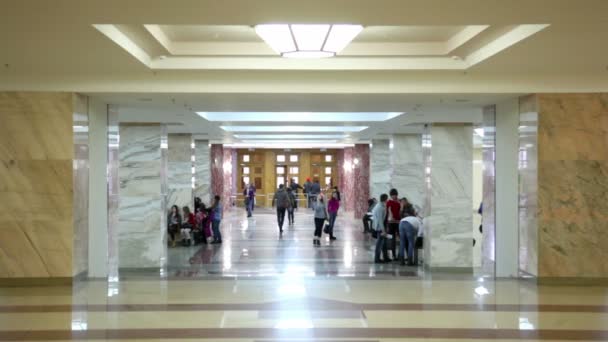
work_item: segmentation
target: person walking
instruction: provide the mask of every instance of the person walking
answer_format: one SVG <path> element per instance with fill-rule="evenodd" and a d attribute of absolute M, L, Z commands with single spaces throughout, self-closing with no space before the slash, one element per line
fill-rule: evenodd
<path fill-rule="evenodd" d="M 214 202 L 211 210 L 212 222 L 212 228 L 213 232 L 214 240 L 211 244 L 222 244 L 222 238 L 220 229 L 220 225 L 222 218 L 222 213 L 223 209 L 221 203 L 221 198 L 218 194 L 214 198 Z"/>
<path fill-rule="evenodd" d="M 283 234 L 283 227 L 285 215 L 287 209 L 289 205 L 289 197 L 285 189 L 283 184 L 280 184 L 278 191 L 274 195 L 272 203 L 274 207 L 276 203 L 277 215 L 277 219 L 280 233 Z"/>
<path fill-rule="evenodd" d="M 296 200 L 295 201 L 294 209 L 297 210 L 298 206 L 298 190 L 300 189 L 304 189 L 303 187 L 296 182 L 295 178 L 292 178 L 290 182 L 290 187 L 292 190 Z"/>
<path fill-rule="evenodd" d="M 341 201 L 341 194 L 337 186 L 334 186 L 333 189 L 333 193 L 334 191 L 337 195 L 337 200 L 340 201 Z"/>
<path fill-rule="evenodd" d="M 386 247 L 386 239 L 387 231 L 385 223 L 386 217 L 386 203 L 388 199 L 388 195 L 383 193 L 380 197 L 380 202 L 376 204 L 373 210 L 373 220 L 374 228 L 377 233 L 377 240 L 375 252 L 375 257 L 374 262 L 379 263 L 388 262 L 388 257 Z M 380 255 L 381 251 L 383 255 L 383 260 L 380 259 Z"/>
<path fill-rule="evenodd" d="M 334 229 L 335 223 L 340 205 L 339 194 L 339 193 L 334 191 L 332 194 L 332 198 L 329 200 L 328 204 L 329 224 L 328 231 L 330 236 L 330 240 L 336 240 L 336 237 L 334 235 Z"/>
<path fill-rule="evenodd" d="M 256 189 L 254 185 L 252 184 L 248 184 L 244 191 L 246 208 L 247 210 L 247 217 L 252 217 L 252 214 L 255 203 Z"/>
<path fill-rule="evenodd" d="M 416 239 L 421 231 L 422 223 L 418 217 L 416 212 L 411 204 L 406 211 L 405 217 L 401 219 L 399 227 L 400 236 L 407 237 L 401 239 L 400 247 L 401 265 L 405 265 L 404 251 L 406 242 L 408 243 L 407 254 L 407 263 L 410 267 L 418 264 L 418 260 L 416 244 Z"/>
<path fill-rule="evenodd" d="M 288 189 L 287 187 L 287 192 L 289 200 L 289 205 L 287 209 L 289 225 L 293 225 L 295 223 L 294 216 L 294 211 L 297 206 L 297 201 L 293 191 L 291 187 L 289 187 Z"/>
<path fill-rule="evenodd" d="M 309 208 L 313 209 L 313 203 L 310 194 L 311 196 L 311 190 L 312 184 L 310 180 L 310 178 L 307 178 L 305 183 L 304 186 L 304 190 L 303 190 L 307 200 L 307 208 Z"/>
<path fill-rule="evenodd" d="M 322 234 L 324 223 L 328 220 L 329 216 L 327 208 L 324 199 L 324 195 L 319 195 L 315 204 L 314 209 L 314 216 L 315 228 L 313 241 L 313 245 L 321 246 L 320 239 Z"/>
<path fill-rule="evenodd" d="M 317 197 L 321 194 L 321 187 L 319 182 L 318 179 L 315 179 L 313 183 L 311 184 L 309 194 L 309 201 L 310 199 L 311 203 L 315 203 L 317 201 Z"/>

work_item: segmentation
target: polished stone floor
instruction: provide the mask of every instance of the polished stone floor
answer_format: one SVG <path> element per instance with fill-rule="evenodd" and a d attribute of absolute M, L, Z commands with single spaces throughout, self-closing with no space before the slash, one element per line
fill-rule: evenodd
<path fill-rule="evenodd" d="M 223 224 L 224 244 L 174 248 L 168 251 L 168 267 L 162 270 L 124 272 L 117 278 L 79 282 L 71 286 L 0 288 L 0 340 L 62 341 L 66 340 L 155 341 L 407 341 L 571 340 L 608 341 L 608 288 L 596 286 L 541 286 L 530 280 L 495 280 L 472 275 L 436 274 L 394 264 L 372 264 L 373 241 L 361 233 L 361 223 L 341 215 L 336 227 L 337 242 L 324 241 L 321 247 L 312 246 L 312 213 L 303 210 L 297 214 L 295 225 L 279 237 L 273 212 L 258 210 L 250 220 L 240 211 L 228 214 Z"/>

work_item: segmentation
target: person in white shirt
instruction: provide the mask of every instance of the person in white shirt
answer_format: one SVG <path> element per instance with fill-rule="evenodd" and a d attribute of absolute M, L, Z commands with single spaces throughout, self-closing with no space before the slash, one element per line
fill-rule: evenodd
<path fill-rule="evenodd" d="M 373 222 L 374 228 L 377 233 L 377 240 L 375 252 L 375 263 L 379 263 L 388 262 L 388 255 L 386 247 L 387 232 L 385 224 L 386 216 L 386 203 L 388 199 L 388 195 L 383 193 L 380 197 L 380 201 L 374 208 L 372 213 L 373 215 Z M 383 261 L 380 260 L 380 255 L 381 251 L 383 255 Z"/>
<path fill-rule="evenodd" d="M 399 253 L 401 260 L 401 265 L 405 265 L 405 243 L 408 242 L 407 257 L 408 265 L 413 266 L 418 264 L 417 251 L 415 243 L 417 238 L 422 231 L 422 221 L 416 216 L 416 212 L 412 206 L 409 206 L 406 210 L 406 216 L 400 220 L 399 231 L 401 239 Z"/>

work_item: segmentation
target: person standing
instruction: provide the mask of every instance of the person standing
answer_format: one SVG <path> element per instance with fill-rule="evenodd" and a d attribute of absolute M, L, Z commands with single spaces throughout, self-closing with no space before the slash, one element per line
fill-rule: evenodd
<path fill-rule="evenodd" d="M 255 203 L 256 189 L 254 185 L 249 183 L 244 192 L 246 204 L 247 213 L 247 217 L 252 217 L 252 214 Z"/>
<path fill-rule="evenodd" d="M 362 220 L 363 222 L 364 228 L 363 232 L 364 234 L 370 232 L 372 229 L 371 225 L 373 220 L 373 210 L 377 202 L 376 198 L 372 198 L 368 200 L 368 210 L 366 214 L 364 216 Z"/>
<path fill-rule="evenodd" d="M 211 244 L 222 244 L 222 238 L 220 229 L 220 225 L 222 217 L 222 211 L 223 209 L 221 203 L 221 199 L 219 195 L 214 196 L 214 202 L 211 209 L 212 221 L 212 228 L 213 232 L 214 240 Z"/>
<path fill-rule="evenodd" d="M 330 199 L 328 203 L 329 225 L 328 229 L 330 237 L 330 240 L 336 240 L 336 237 L 334 235 L 334 229 L 335 223 L 340 205 L 339 194 L 339 193 L 334 191 L 332 194 L 332 198 Z"/>
<path fill-rule="evenodd" d="M 315 203 L 317 201 L 317 197 L 320 195 L 321 191 L 321 187 L 319 182 L 318 179 L 315 179 L 313 183 L 311 184 L 309 194 L 309 199 L 310 199 L 312 203 Z"/>
<path fill-rule="evenodd" d="M 289 205 L 287 209 L 289 225 L 293 225 L 295 223 L 294 216 L 294 210 L 296 207 L 297 200 L 291 187 L 287 187 L 287 192 L 289 200 Z"/>
<path fill-rule="evenodd" d="M 287 209 L 289 205 L 289 197 L 285 189 L 283 184 L 280 184 L 278 191 L 274 195 L 272 203 L 274 207 L 276 203 L 277 213 L 277 217 L 279 229 L 281 234 L 283 233 L 283 227 L 285 215 Z"/>
<path fill-rule="evenodd" d="M 375 257 L 374 262 L 377 263 L 388 262 L 388 257 L 386 247 L 386 239 L 387 231 L 385 223 L 386 217 L 386 203 L 388 199 L 388 195 L 383 193 L 380 197 L 380 202 L 376 204 L 373 210 L 373 220 L 374 228 L 377 233 L 377 240 L 375 252 Z M 383 255 L 383 260 L 380 260 L 380 255 L 381 251 Z"/>
<path fill-rule="evenodd" d="M 304 193 L 307 199 L 307 207 L 312 209 L 313 207 L 313 203 L 310 196 L 311 192 L 311 188 L 312 184 L 310 180 L 310 178 L 307 178 L 305 183 L 304 186 Z"/>
<path fill-rule="evenodd" d="M 337 186 L 334 186 L 333 189 L 333 193 L 334 191 L 337 195 L 337 200 L 340 201 L 341 201 L 341 194 Z"/>
<path fill-rule="evenodd" d="M 416 240 L 420 232 L 422 232 L 422 222 L 421 222 L 411 204 L 406 211 L 405 217 L 401 219 L 400 223 L 399 230 L 401 236 L 406 236 L 406 239 L 401 239 L 400 247 L 401 265 L 405 265 L 404 251 L 406 242 L 408 243 L 407 254 L 408 265 L 413 266 L 418 264 L 417 250 L 416 245 Z"/>
<path fill-rule="evenodd" d="M 321 246 L 320 240 L 322 233 L 324 223 L 327 221 L 329 216 L 327 208 L 324 202 L 324 195 L 319 195 L 315 204 L 314 209 L 314 216 L 315 228 L 313 241 L 313 245 Z"/>
<path fill-rule="evenodd" d="M 396 252 L 396 237 L 399 232 L 399 226 L 401 218 L 401 204 L 398 197 L 398 193 L 397 189 L 392 188 L 389 193 L 391 198 L 386 202 L 387 212 L 388 234 L 392 235 L 392 239 L 387 241 L 388 247 L 392 252 L 392 256 L 395 260 L 397 259 Z"/>

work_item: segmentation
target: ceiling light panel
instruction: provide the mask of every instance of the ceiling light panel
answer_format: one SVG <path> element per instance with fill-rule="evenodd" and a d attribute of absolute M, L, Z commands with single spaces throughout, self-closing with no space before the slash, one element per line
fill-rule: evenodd
<path fill-rule="evenodd" d="M 288 140 L 284 141 L 270 140 L 244 140 L 241 142 L 246 143 L 252 143 L 273 144 L 282 144 L 283 142 L 291 144 L 319 144 L 332 143 L 336 143 L 339 141 L 335 140 Z"/>
<path fill-rule="evenodd" d="M 308 132 L 312 133 L 317 132 L 359 132 L 369 128 L 366 126 L 219 126 L 224 130 L 230 132 Z"/>
<path fill-rule="evenodd" d="M 305 139 L 345 139 L 350 136 L 346 134 L 326 134 L 328 135 L 320 134 L 237 134 L 233 136 L 238 139 L 261 139 L 274 140 Z"/>
<path fill-rule="evenodd" d="M 349 113 L 339 112 L 197 112 L 197 114 L 208 121 L 231 122 L 379 122 L 389 120 L 404 114 L 395 112 L 353 112 Z"/>

